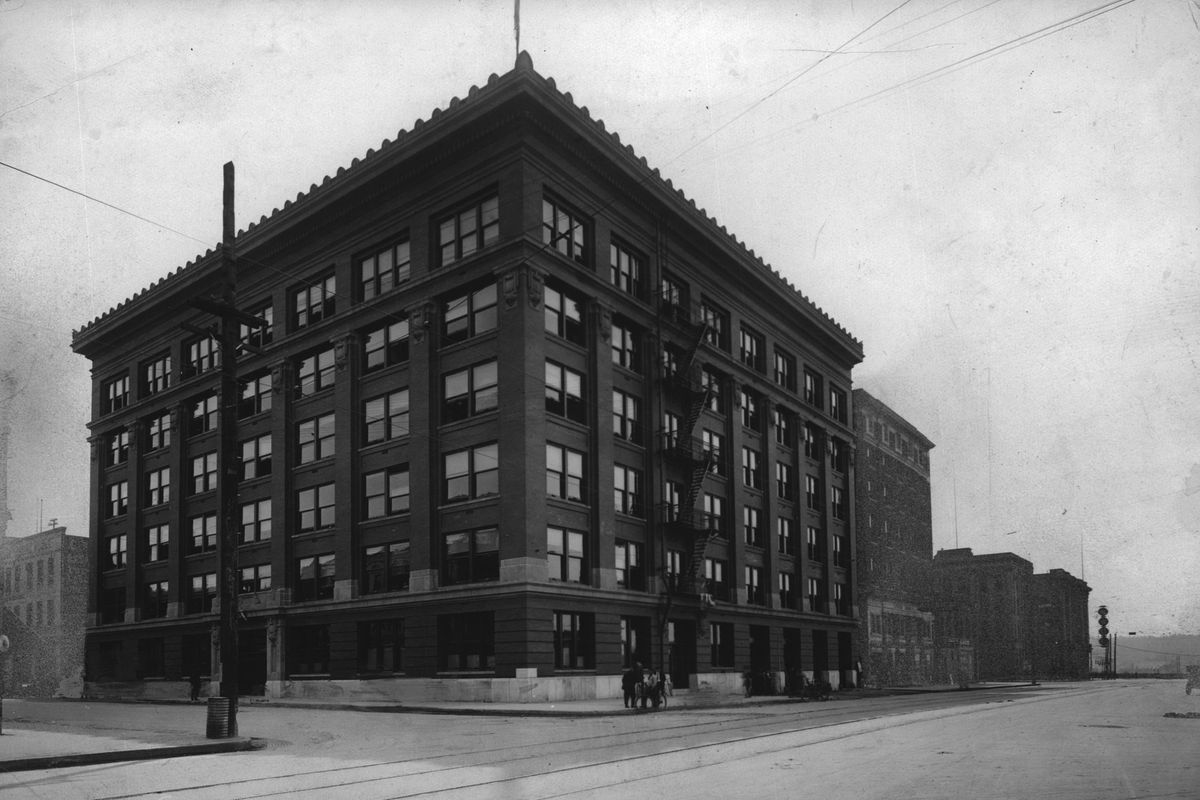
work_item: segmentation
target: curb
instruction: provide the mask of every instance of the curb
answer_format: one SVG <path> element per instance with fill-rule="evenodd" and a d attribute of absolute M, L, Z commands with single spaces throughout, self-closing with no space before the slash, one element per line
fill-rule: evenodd
<path fill-rule="evenodd" d="M 176 746 L 144 748 L 103 752 L 21 758 L 0 761 L 0 774 L 19 771 L 38 770 L 152 759 L 180 757 L 258 749 L 264 746 L 263 742 L 250 738 L 239 737 L 220 741 Z"/>

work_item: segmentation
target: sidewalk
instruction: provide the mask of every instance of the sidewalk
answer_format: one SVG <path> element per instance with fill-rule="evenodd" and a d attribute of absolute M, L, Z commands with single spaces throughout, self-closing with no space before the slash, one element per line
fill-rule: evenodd
<path fill-rule="evenodd" d="M 55 730 L 47 725 L 23 721 L 18 717 L 4 719 L 0 745 L 0 773 L 71 766 L 249 750 L 256 746 L 252 738 L 209 739 L 199 734 L 109 731 L 105 734 Z M 315 710 L 350 710 L 363 712 L 545 717 L 590 717 L 653 714 L 653 710 L 631 710 L 623 708 L 619 698 L 571 701 L 558 703 L 485 703 L 433 702 L 414 704 L 379 702 L 335 702 L 321 700 L 242 698 L 241 707 L 309 708 Z M 805 701 L 785 696 L 745 696 L 700 690 L 680 691 L 668 699 L 667 711 L 722 708 L 733 709 L 786 704 L 818 705 L 824 701 Z M 906 689 L 856 690 L 835 694 L 829 702 L 929 692 L 960 691 L 958 686 L 938 686 Z M 1012 686 L 1021 684 L 976 684 L 970 690 Z M 189 705 L 187 701 L 156 703 L 162 705 Z"/>

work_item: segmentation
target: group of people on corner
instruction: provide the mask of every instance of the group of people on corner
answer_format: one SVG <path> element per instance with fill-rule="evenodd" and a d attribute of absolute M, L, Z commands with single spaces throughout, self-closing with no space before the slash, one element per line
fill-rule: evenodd
<path fill-rule="evenodd" d="M 669 673 L 651 668 L 644 668 L 640 663 L 636 663 L 622 674 L 622 687 L 625 709 L 651 708 L 658 710 L 666 705 L 666 697 L 674 693 Z"/>

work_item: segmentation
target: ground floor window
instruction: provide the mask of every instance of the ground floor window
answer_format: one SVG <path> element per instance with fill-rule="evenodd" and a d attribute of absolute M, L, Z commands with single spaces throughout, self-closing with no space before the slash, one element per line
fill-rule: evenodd
<path fill-rule="evenodd" d="M 639 663 L 647 666 L 650 662 L 649 654 L 650 640 L 650 617 L 621 617 L 620 622 L 622 668 L 630 668 Z"/>
<path fill-rule="evenodd" d="M 208 633 L 186 634 L 182 640 L 182 655 L 183 659 L 182 670 L 185 677 L 210 675 L 211 669 L 211 638 Z"/>
<path fill-rule="evenodd" d="M 150 639 L 143 639 L 138 641 L 138 679 L 153 678 L 161 678 L 165 676 L 165 666 L 163 641 L 160 637 Z"/>
<path fill-rule="evenodd" d="M 712 622 L 710 626 L 710 653 L 712 666 L 727 668 L 735 666 L 734 661 L 734 640 L 732 623 L 722 623 Z"/>
<path fill-rule="evenodd" d="M 479 670 L 492 670 L 495 665 L 494 640 L 494 615 L 489 612 L 475 613 L 440 615 L 438 623 L 439 668 L 444 671 Z"/>
<path fill-rule="evenodd" d="M 312 626 L 299 626 L 288 629 L 287 636 L 287 656 L 288 672 L 290 677 L 313 675 L 325 675 L 329 673 L 329 644 L 328 627 L 324 625 L 314 625 Z"/>
<path fill-rule="evenodd" d="M 122 659 L 123 643 L 119 641 L 99 642 L 96 654 L 94 676 L 94 680 L 116 680 L 121 678 L 120 667 Z"/>
<path fill-rule="evenodd" d="M 555 669 L 589 669 L 594 667 L 594 627 L 592 614 L 581 614 L 555 611 L 553 615 L 555 658 Z"/>
<path fill-rule="evenodd" d="M 403 671 L 404 630 L 403 620 L 381 620 L 359 623 L 358 628 L 358 668 L 360 672 L 387 672 L 394 673 Z"/>

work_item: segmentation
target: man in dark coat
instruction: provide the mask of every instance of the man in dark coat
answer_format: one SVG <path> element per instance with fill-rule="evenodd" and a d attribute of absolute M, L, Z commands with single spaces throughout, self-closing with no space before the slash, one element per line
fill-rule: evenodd
<path fill-rule="evenodd" d="M 636 708 L 636 688 L 642 677 L 642 669 L 640 663 L 638 663 L 627 669 L 622 675 L 622 686 L 625 708 Z"/>

